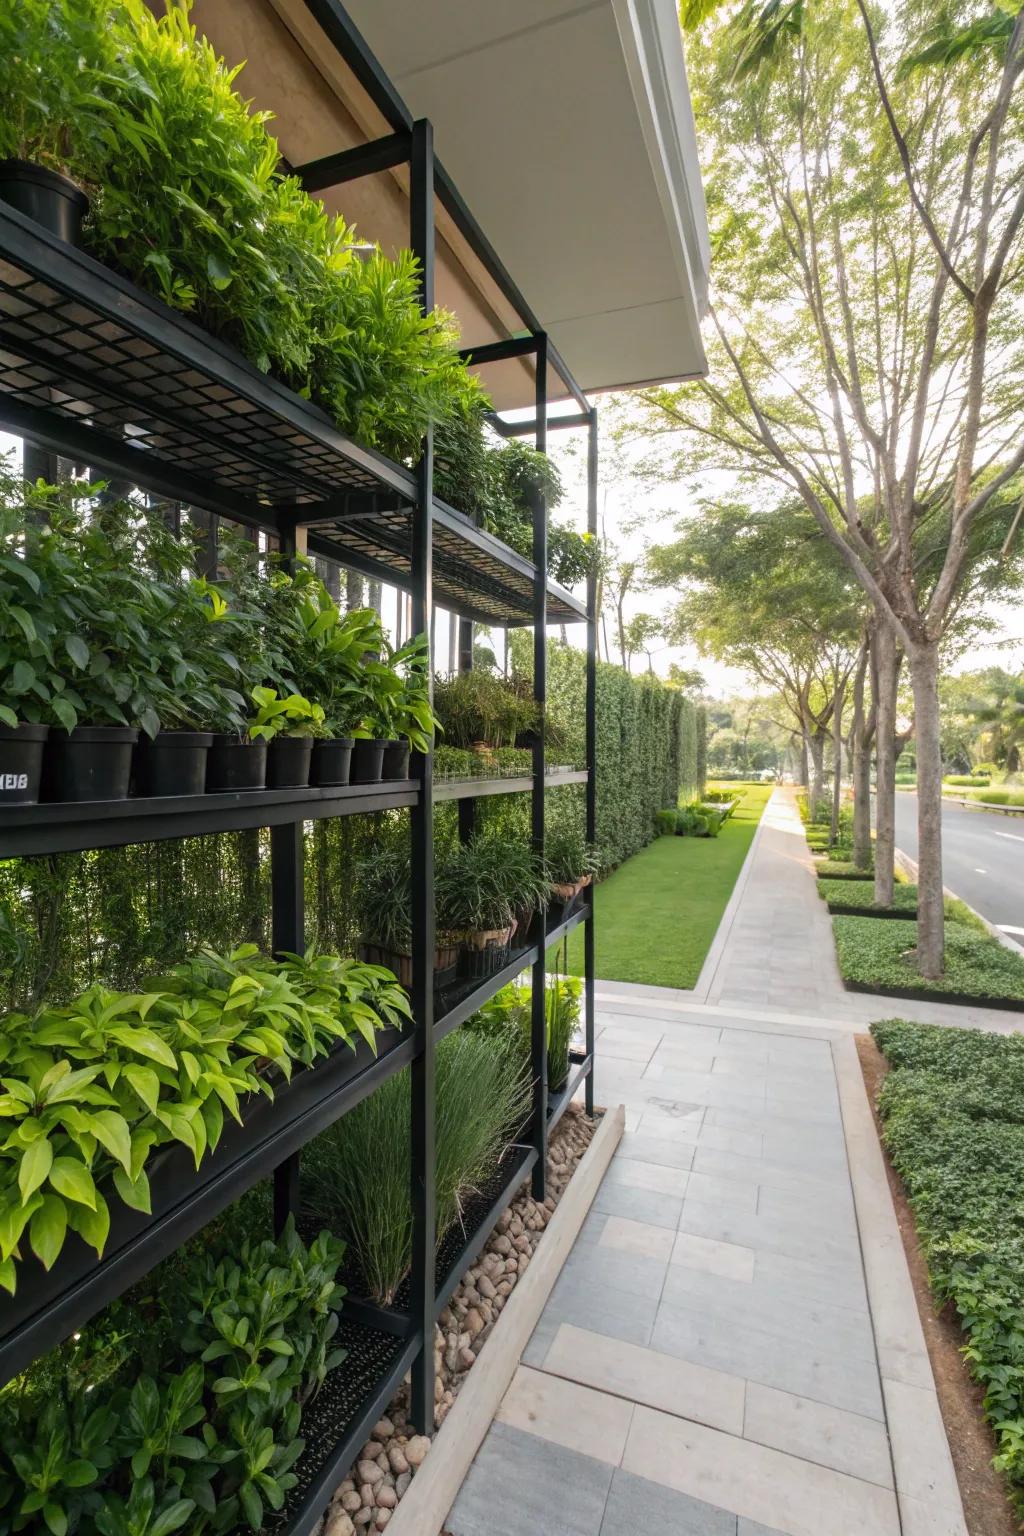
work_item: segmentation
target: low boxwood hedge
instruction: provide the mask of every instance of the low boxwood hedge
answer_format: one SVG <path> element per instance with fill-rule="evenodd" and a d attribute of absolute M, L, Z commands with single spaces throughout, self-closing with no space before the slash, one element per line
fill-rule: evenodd
<path fill-rule="evenodd" d="M 1020 1200 L 1021 1169 L 1024 1165 L 1024 1036 L 942 1028 L 891 1019 L 872 1026 L 872 1034 L 891 1066 L 878 1099 L 884 1142 L 907 1191 L 938 1305 L 952 1302 L 968 1340 L 964 1358 L 984 1391 L 984 1409 L 998 1443 L 995 1466 L 1005 1473 L 1019 1515 L 1024 1516 L 1024 1352 L 1020 1322 L 1024 1312 L 1024 1202 Z"/>
<path fill-rule="evenodd" d="M 945 975 L 936 981 L 922 977 L 909 954 L 916 946 L 917 926 L 915 921 L 893 920 L 882 923 L 871 917 L 835 916 L 832 920 L 840 971 L 844 980 L 859 989 L 899 995 L 929 994 L 982 1001 L 1024 1001 L 1024 957 L 1012 952 L 987 933 L 948 918 L 945 925 Z"/>

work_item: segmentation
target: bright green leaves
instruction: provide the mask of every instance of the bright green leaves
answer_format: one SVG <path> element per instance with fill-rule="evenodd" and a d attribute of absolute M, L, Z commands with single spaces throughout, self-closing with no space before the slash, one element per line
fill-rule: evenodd
<path fill-rule="evenodd" d="M 54 1158 L 52 1145 L 44 1138 L 38 1138 L 28 1144 L 22 1155 L 18 1171 L 18 1182 L 23 1205 L 27 1203 L 32 1194 L 42 1185 L 50 1173 Z"/>
<path fill-rule="evenodd" d="M 43 1195 L 39 1205 L 34 1212 L 29 1225 L 29 1236 L 32 1249 L 47 1270 L 51 1268 L 59 1255 L 64 1242 L 68 1223 L 65 1201 L 54 1194 L 48 1193 Z"/>
<path fill-rule="evenodd" d="M 31 1248 L 48 1268 L 56 1261 L 70 1230 L 103 1255 L 110 1231 L 109 1196 L 142 1213 L 152 1212 L 147 1165 L 154 1148 L 175 1141 L 188 1149 L 197 1169 L 222 1136 L 225 1112 L 242 1123 L 247 1098 L 258 1091 L 273 1096 L 270 1068 L 288 1079 L 295 1064 L 310 1066 L 342 1042 L 373 1041 L 376 1029 L 409 1017 L 408 999 L 389 972 L 328 956 L 290 956 L 272 962 L 250 945 L 224 956 L 208 950 L 176 967 L 154 991 L 119 995 L 94 986 L 67 1008 L 46 1010 L 32 1019 L 14 1015 L 0 1025 L 0 1059 L 4 1064 L 0 1098 L 0 1285 L 13 1292 L 26 1227 Z"/>

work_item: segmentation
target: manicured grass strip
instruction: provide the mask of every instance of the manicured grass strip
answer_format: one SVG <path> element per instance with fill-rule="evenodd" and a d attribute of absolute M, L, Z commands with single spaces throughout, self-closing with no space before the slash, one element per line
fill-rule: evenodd
<path fill-rule="evenodd" d="M 1021 1319 L 1024 1314 L 1024 1203 L 1019 1199 L 1024 1162 L 1024 1036 L 950 1029 L 891 1020 L 872 1026 L 872 1035 L 891 1065 L 879 1098 L 884 1143 L 903 1182 L 914 1216 L 938 1307 L 952 1301 L 970 1345 L 965 1354 L 969 1369 L 984 1389 L 984 1411 L 994 1431 L 999 1452 L 996 1464 L 1005 1474 L 1018 1514 L 1024 1517 L 1024 1368 L 1022 1364 Z"/>
<path fill-rule="evenodd" d="M 695 985 L 773 785 L 736 786 L 743 800 L 715 838 L 663 836 L 635 855 L 596 888 L 596 975 L 603 979 L 685 988 Z M 569 940 L 569 972 L 583 974 L 583 928 L 575 929 Z"/>
<path fill-rule="evenodd" d="M 988 934 L 948 918 L 945 927 L 946 974 L 935 982 L 922 977 L 908 952 L 916 946 L 917 922 L 892 919 L 883 923 L 869 917 L 835 916 L 833 925 L 839 968 L 844 980 L 860 989 L 896 995 L 931 995 L 935 997 L 1007 1003 L 1024 1002 L 1024 957 L 1010 951 Z"/>
<path fill-rule="evenodd" d="M 831 911 L 852 909 L 867 916 L 901 912 L 908 916 L 916 916 L 917 898 L 917 885 L 906 884 L 894 886 L 894 900 L 891 906 L 876 907 L 874 901 L 874 882 L 870 877 L 858 880 L 821 878 L 818 882 L 819 893 L 828 904 Z"/>

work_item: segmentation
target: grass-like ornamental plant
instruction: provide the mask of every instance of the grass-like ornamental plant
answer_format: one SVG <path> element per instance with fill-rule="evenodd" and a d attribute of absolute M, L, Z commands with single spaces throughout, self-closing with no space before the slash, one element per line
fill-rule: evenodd
<path fill-rule="evenodd" d="M 275 1095 L 271 1068 L 287 1080 L 296 1066 L 309 1066 L 344 1042 L 354 1049 L 357 1036 L 374 1043 L 376 1030 L 409 1017 L 409 1001 L 388 971 L 313 953 L 271 961 L 251 945 L 224 956 L 207 951 L 175 968 L 144 994 L 117 994 L 95 985 L 68 1007 L 43 1009 L 33 1017 L 13 1013 L 0 1023 L 0 1115 L 11 1127 L 0 1149 L 0 1283 L 14 1293 L 25 1241 L 47 1270 L 58 1260 L 69 1228 L 103 1255 L 110 1227 L 109 1198 L 148 1213 L 151 1203 L 147 1165 L 155 1148 L 178 1141 L 191 1151 L 197 1168 L 220 1141 L 226 1112 L 241 1124 L 249 1094 Z"/>
<path fill-rule="evenodd" d="M 482 669 L 435 679 L 434 704 L 448 746 L 469 749 L 480 744 L 493 748 L 514 747 L 518 736 L 537 728 L 539 717 L 537 704 L 501 677 Z"/>
<path fill-rule="evenodd" d="M 170 1259 L 142 1284 L 0 1392 L 0 1430 L 11 1462 L 0 1482 L 0 1529 L 63 1536 L 167 1536 L 186 1529 L 190 1536 L 265 1529 L 297 1480 L 292 1468 L 304 1447 L 299 1432 L 303 1406 L 345 1355 L 333 1344 L 344 1289 L 335 1282 L 344 1246 L 325 1231 L 306 1247 L 290 1222 L 277 1240 L 250 1237 L 248 1222 L 259 1214 L 252 1195 Z"/>
<path fill-rule="evenodd" d="M 373 1297 L 386 1304 L 392 1301 L 411 1263 L 410 1154 L 410 1074 L 407 1068 L 387 1081 L 305 1149 L 303 1160 L 303 1192 L 306 1206 L 316 1219 L 343 1233 Z M 438 1242 L 460 1219 L 463 1202 L 492 1172 L 529 1109 L 529 1086 L 522 1060 L 513 1046 L 458 1030 L 439 1044 L 436 1063 L 436 1174 Z"/>
<path fill-rule="evenodd" d="M 1024 1312 L 1024 1211 L 1020 1198 L 1021 1169 L 1024 1164 L 1024 1036 L 937 1027 L 893 1019 L 872 1025 L 872 1035 L 891 1066 L 878 1098 L 885 1145 L 906 1188 L 938 1305 L 952 1303 L 967 1340 L 963 1353 L 969 1369 L 984 1391 L 983 1406 L 997 1443 L 996 1467 L 1005 1474 L 1018 1516 L 1024 1516 L 1024 1371 L 1021 1366 L 1021 1317 Z"/>

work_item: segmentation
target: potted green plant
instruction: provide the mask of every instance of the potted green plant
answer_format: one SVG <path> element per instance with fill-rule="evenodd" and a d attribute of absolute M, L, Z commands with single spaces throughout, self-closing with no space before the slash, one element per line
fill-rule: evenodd
<path fill-rule="evenodd" d="M 153 739 L 141 738 L 135 752 L 134 792 L 142 796 L 201 795 L 206 787 L 208 757 L 215 733 L 238 727 L 246 717 L 246 699 L 240 690 L 234 654 L 239 625 L 220 590 L 204 578 L 182 579 L 183 559 L 189 551 L 161 525 L 151 530 L 158 549 L 148 548 L 150 559 L 158 559 L 160 548 L 172 567 L 169 580 L 153 576 L 152 593 L 157 612 L 156 630 L 161 640 L 161 675 L 164 681 L 159 700 L 161 729 Z"/>
<path fill-rule="evenodd" d="M 459 965 L 461 974 L 470 979 L 485 979 L 508 963 L 515 920 L 507 892 L 504 871 L 504 842 L 496 838 L 478 837 L 455 847 L 435 870 L 435 894 L 439 922 L 443 911 L 445 926 L 458 934 L 460 946 Z"/>
<path fill-rule="evenodd" d="M 323 734 L 314 741 L 310 781 L 319 786 L 345 785 L 349 782 L 354 741 L 352 733 L 365 716 L 370 700 L 366 676 L 366 659 L 379 655 L 385 643 L 380 617 L 373 609 L 354 610 L 342 616 L 323 583 L 303 568 L 301 582 L 296 578 L 297 591 L 295 652 L 292 658 L 296 686 L 305 696 L 316 699 L 324 711 Z"/>
<path fill-rule="evenodd" d="M 307 787 L 314 736 L 323 726 L 323 712 L 320 706 L 296 694 L 281 698 L 276 689 L 258 685 L 249 696 L 256 707 L 245 722 L 242 730 L 215 734 L 208 765 L 208 788 L 219 791 Z"/>
<path fill-rule="evenodd" d="M 599 853 L 587 840 L 582 830 L 572 821 L 567 819 L 555 822 L 545 833 L 545 860 L 552 893 L 563 905 L 557 921 L 562 921 L 572 913 L 580 894 L 591 882 L 600 869 Z"/>
<path fill-rule="evenodd" d="M 515 921 L 514 939 L 524 946 L 535 914 L 547 906 L 551 893 L 551 886 L 541 863 L 527 840 L 506 835 L 496 829 L 485 829 L 474 838 L 474 846 L 487 845 L 488 856 L 500 874 L 501 886 Z"/>
<path fill-rule="evenodd" d="M 67 801 L 125 798 L 129 790 L 133 748 L 141 730 L 153 738 L 160 728 L 160 702 L 166 685 L 161 673 L 162 644 L 150 581 L 134 562 L 135 546 L 134 508 L 126 502 L 102 502 L 103 487 L 70 481 L 55 487 L 39 486 L 27 493 L 23 505 L 25 562 L 35 572 L 50 619 L 50 654 L 36 657 L 30 665 L 11 670 L 14 693 L 41 700 L 41 690 L 50 690 L 45 706 L 51 727 L 44 756 L 42 790 L 44 799 Z"/>
<path fill-rule="evenodd" d="M 389 732 L 382 760 L 382 776 L 385 781 L 408 778 L 410 750 L 427 753 L 430 749 L 437 721 L 431 705 L 429 670 L 429 652 L 426 636 L 419 635 L 388 656 L 390 669 L 397 679 L 398 685 L 387 697 L 387 728 Z"/>
<path fill-rule="evenodd" d="M 362 936 L 359 948 L 360 958 L 372 964 L 385 966 L 396 975 L 403 986 L 410 989 L 412 982 L 412 899 L 410 858 L 405 850 L 391 849 L 379 851 L 359 864 L 356 873 L 356 905 Z M 458 957 L 458 941 L 447 928 L 446 913 L 439 899 L 434 967 L 435 986 L 440 987 L 454 979 Z"/>
<path fill-rule="evenodd" d="M 17 5 L 4 6 L 0 21 L 0 97 L 5 105 L 0 126 L 0 198 L 66 241 L 77 245 L 89 199 L 70 174 L 103 132 L 103 111 L 97 85 L 116 65 L 106 6 L 99 0 L 19 0 Z"/>

